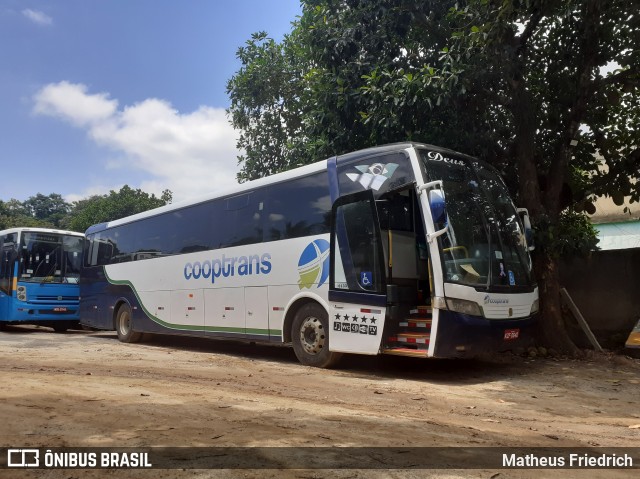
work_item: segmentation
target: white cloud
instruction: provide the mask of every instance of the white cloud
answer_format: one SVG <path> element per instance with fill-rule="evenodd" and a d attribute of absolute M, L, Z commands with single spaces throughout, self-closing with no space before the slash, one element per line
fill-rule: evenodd
<path fill-rule="evenodd" d="M 62 82 L 45 86 L 34 97 L 34 113 L 59 118 L 83 129 L 96 144 L 108 147 L 124 157 L 124 161 L 113 162 L 103 167 L 122 169 L 123 182 L 159 195 L 163 189 L 170 189 L 174 195 L 174 202 L 217 191 L 236 183 L 235 175 L 237 167 L 236 133 L 227 121 L 224 109 L 203 106 L 191 113 L 180 113 L 167 102 L 159 99 L 148 99 L 136 104 L 118 109 L 118 101 L 109 99 L 107 93 L 89 94 L 86 85 Z M 140 185 L 133 185 L 127 179 L 127 169 L 142 170 L 149 177 Z"/>
<path fill-rule="evenodd" d="M 22 10 L 22 14 L 31 21 L 39 25 L 49 25 L 53 24 L 53 18 L 41 11 L 29 9 Z"/>
<path fill-rule="evenodd" d="M 56 117 L 66 120 L 77 126 L 88 126 L 108 120 L 116 114 L 118 104 L 117 100 L 109 100 L 106 93 L 87 95 L 87 86 L 80 84 L 72 84 L 63 80 L 62 82 L 48 85 L 39 90 L 34 97 L 35 104 L 34 113 Z"/>

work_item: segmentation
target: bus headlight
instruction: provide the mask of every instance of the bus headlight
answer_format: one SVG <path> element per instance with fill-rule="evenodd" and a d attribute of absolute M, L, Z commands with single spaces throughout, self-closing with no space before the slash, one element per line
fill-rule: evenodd
<path fill-rule="evenodd" d="M 18 286 L 17 291 L 17 299 L 21 301 L 25 301 L 27 300 L 26 287 L 24 286 Z"/>
<path fill-rule="evenodd" d="M 473 316 L 484 316 L 483 311 L 481 307 L 477 302 L 466 300 L 454 298 L 447 298 L 446 301 L 448 309 L 451 311 Z"/>
<path fill-rule="evenodd" d="M 535 299 L 532 305 L 530 314 L 532 315 L 538 312 L 539 310 L 539 299 Z"/>

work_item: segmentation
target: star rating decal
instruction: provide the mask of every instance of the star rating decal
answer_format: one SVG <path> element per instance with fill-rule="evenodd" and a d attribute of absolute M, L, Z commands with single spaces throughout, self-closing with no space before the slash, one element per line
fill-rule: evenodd
<path fill-rule="evenodd" d="M 355 313 L 353 315 L 347 314 L 336 313 L 333 327 L 333 331 L 347 333 L 356 333 L 373 336 L 377 336 L 377 326 L 375 325 L 378 319 L 372 315 L 371 318 L 365 315 L 361 316 Z"/>

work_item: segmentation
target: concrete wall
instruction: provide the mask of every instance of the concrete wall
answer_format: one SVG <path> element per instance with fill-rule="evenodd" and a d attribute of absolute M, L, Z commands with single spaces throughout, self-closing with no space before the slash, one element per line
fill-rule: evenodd
<path fill-rule="evenodd" d="M 640 248 L 633 249 L 601 251 L 594 252 L 589 259 L 574 258 L 561 264 L 561 283 L 567 290 L 599 340 L 609 341 L 617 335 L 626 337 L 640 317 Z"/>

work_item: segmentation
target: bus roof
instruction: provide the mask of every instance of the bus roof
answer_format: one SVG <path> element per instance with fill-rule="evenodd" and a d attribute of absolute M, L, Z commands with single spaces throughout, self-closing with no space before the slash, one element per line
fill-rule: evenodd
<path fill-rule="evenodd" d="M 66 235 L 84 237 L 84 234 L 82 233 L 72 231 L 55 229 L 48 228 L 34 227 L 15 227 L 0 231 L 0 235 L 11 234 L 9 233 L 29 232 L 52 233 L 62 234 Z"/>
<path fill-rule="evenodd" d="M 230 197 L 257 188 L 286 181 L 295 178 L 309 175 L 326 169 L 328 160 L 326 159 L 314 163 L 244 183 L 234 185 L 222 191 L 206 195 L 193 199 L 171 204 L 108 222 L 92 225 L 86 230 L 85 234 L 90 234 L 110 228 L 183 208 L 219 198 Z M 412 142 L 401 142 L 372 147 L 348 153 L 335 157 L 338 164 L 355 160 L 373 155 L 400 151 L 415 147 L 420 147 L 439 152 L 453 154 L 470 158 L 466 155 L 444 148 L 428 144 Z"/>

